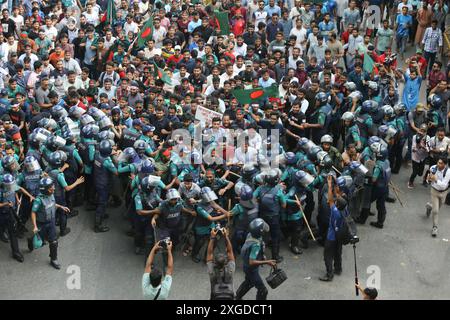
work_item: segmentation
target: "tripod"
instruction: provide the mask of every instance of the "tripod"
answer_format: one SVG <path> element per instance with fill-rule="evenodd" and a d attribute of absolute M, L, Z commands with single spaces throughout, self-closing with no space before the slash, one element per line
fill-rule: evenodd
<path fill-rule="evenodd" d="M 356 243 L 353 243 L 354 260 L 355 277 L 355 285 L 359 284 L 357 270 L 356 252 Z M 356 296 L 359 296 L 359 289 L 355 287 L 355 290 Z"/>

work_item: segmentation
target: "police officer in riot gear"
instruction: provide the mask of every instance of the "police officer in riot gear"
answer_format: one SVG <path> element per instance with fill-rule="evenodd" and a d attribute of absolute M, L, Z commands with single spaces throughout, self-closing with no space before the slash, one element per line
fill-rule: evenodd
<path fill-rule="evenodd" d="M 179 238 L 182 232 L 182 214 L 195 215 L 195 212 L 184 207 L 184 204 L 179 193 L 176 189 L 168 189 L 166 196 L 166 200 L 160 203 L 159 207 L 152 211 L 153 217 L 151 222 L 154 229 L 157 225 L 159 240 L 167 238 L 170 238 L 174 245 L 179 244 Z"/>
<path fill-rule="evenodd" d="M 355 145 L 357 150 L 361 151 L 364 147 L 364 141 L 362 141 L 359 128 L 355 121 L 355 117 L 353 113 L 348 111 L 343 114 L 342 119 L 344 123 L 345 132 L 345 136 L 344 145 L 346 148 L 349 144 L 353 144 Z"/>
<path fill-rule="evenodd" d="M 323 151 L 327 152 L 332 161 L 334 167 L 340 170 L 342 167 L 342 156 L 338 149 L 331 144 L 333 144 L 333 140 L 332 136 L 327 134 L 327 135 L 322 136 L 321 140 L 320 140 Z"/>
<path fill-rule="evenodd" d="M 315 108 L 313 112 L 310 117 L 312 123 L 308 123 L 304 124 L 305 129 L 311 128 L 312 139 L 314 143 L 319 144 L 322 136 L 328 132 L 329 127 L 331 119 L 331 113 L 332 109 L 328 102 L 328 94 L 322 92 L 317 93 L 315 98 L 316 104 Z"/>
<path fill-rule="evenodd" d="M 251 222 L 258 217 L 258 210 L 259 212 L 258 204 L 255 200 L 253 196 L 253 189 L 248 185 L 245 184 L 240 187 L 239 199 L 239 203 L 236 204 L 231 211 L 231 214 L 234 218 L 234 230 L 232 238 L 232 242 L 233 246 L 235 252 L 240 253 L 242 245 L 243 245 L 247 236 L 248 231 L 248 227 Z"/>
<path fill-rule="evenodd" d="M 5 174 L 3 177 L 1 186 L 0 191 L 0 230 L 6 230 L 8 234 L 11 248 L 12 252 L 12 257 L 19 262 L 23 262 L 24 258 L 19 249 L 18 240 L 15 233 L 14 228 L 14 211 L 16 207 L 16 193 L 18 189 L 15 179 L 11 174 Z"/>
<path fill-rule="evenodd" d="M 39 182 L 43 175 L 43 171 L 37 159 L 32 156 L 27 156 L 24 161 L 23 165 L 24 169 L 19 175 L 17 179 L 17 184 L 24 187 L 33 197 L 37 197 L 39 193 Z M 28 220 L 30 218 L 31 210 L 32 199 L 26 197 L 21 200 L 20 216 L 20 220 L 25 224 Z M 24 227 L 22 230 L 18 229 L 19 233 L 21 231 L 25 232 L 26 230 Z"/>
<path fill-rule="evenodd" d="M 435 94 L 431 94 L 428 98 L 428 102 L 431 107 L 431 109 L 427 112 L 428 132 L 427 132 L 430 137 L 431 137 L 435 136 L 438 128 L 441 127 L 445 126 L 445 123 L 444 118 L 441 113 L 441 109 L 443 105 L 443 101 L 442 101 L 441 97 Z"/>
<path fill-rule="evenodd" d="M 121 141 L 120 143 L 121 149 L 124 149 L 128 147 L 133 147 L 135 142 L 139 139 L 142 134 L 141 131 L 142 124 L 140 120 L 138 119 L 134 119 L 132 124 L 132 128 L 125 128 L 122 133 Z"/>
<path fill-rule="evenodd" d="M 396 174 L 399 173 L 400 168 L 403 158 L 402 154 L 403 152 L 403 148 L 406 142 L 407 136 L 407 130 L 406 117 L 405 115 L 407 110 L 405 103 L 398 103 L 393 107 L 395 115 L 395 126 L 398 131 L 395 143 L 391 150 L 389 160 L 391 164 L 392 168 L 392 173 Z"/>
<path fill-rule="evenodd" d="M 217 195 L 208 187 L 203 187 L 201 190 L 201 195 L 202 201 L 197 205 L 196 212 L 197 214 L 194 225 L 195 233 L 195 242 L 193 247 L 192 256 L 192 260 L 197 263 L 201 260 L 198 256 L 201 249 L 208 239 L 211 229 L 216 227 L 216 223 L 220 223 L 222 219 L 226 219 L 229 215 L 229 212 L 228 212 L 216 204 L 214 201 L 218 199 Z"/>
<path fill-rule="evenodd" d="M 376 205 L 378 213 L 378 217 L 377 222 L 371 222 L 370 225 L 382 229 L 386 216 L 386 206 L 385 208 L 386 196 L 387 196 L 389 187 L 388 187 L 391 176 L 391 172 L 390 165 L 388 158 L 388 149 L 384 145 L 380 145 L 379 149 L 376 153 L 376 159 L 377 159 L 373 173 L 372 180 L 373 185 L 372 198 L 372 202 L 376 200 Z"/>
<path fill-rule="evenodd" d="M 31 219 L 33 224 L 33 234 L 39 233 L 41 239 L 47 239 L 49 243 L 51 265 L 56 269 L 62 268 L 57 259 L 57 249 L 58 245 L 56 233 L 55 218 L 56 220 L 56 209 L 60 209 L 66 212 L 70 212 L 69 208 L 57 204 L 54 197 L 55 186 L 53 180 L 48 177 L 41 179 L 39 185 L 40 194 L 34 199 L 32 207 Z M 31 252 L 33 249 L 32 237 L 28 241 L 28 247 Z"/>
<path fill-rule="evenodd" d="M 268 291 L 259 273 L 259 266 L 264 265 L 268 265 L 272 267 L 276 266 L 276 260 L 266 260 L 264 255 L 265 245 L 263 239 L 263 233 L 268 232 L 270 229 L 268 224 L 261 218 L 256 218 L 249 225 L 249 233 L 245 242 L 241 250 L 241 255 L 243 259 L 243 268 L 245 275 L 245 279 L 236 292 L 236 300 L 242 300 L 243 297 L 251 288 L 256 287 L 257 291 L 256 300 L 266 300 L 267 298 Z"/>
<path fill-rule="evenodd" d="M 81 177 L 75 180 L 72 184 L 68 185 L 63 172 L 70 166 L 65 162 L 67 158 L 66 154 L 62 151 L 55 151 L 50 155 L 49 160 L 49 164 L 50 166 L 46 169 L 49 176 L 55 183 L 55 190 L 54 194 L 55 200 L 58 205 L 62 207 L 66 207 L 66 192 L 73 190 L 77 186 L 84 183 L 84 177 Z M 67 227 L 67 216 L 65 211 L 57 208 L 56 212 L 59 223 L 60 229 L 60 236 L 65 236 L 70 232 L 70 228 Z"/>
<path fill-rule="evenodd" d="M 84 126 L 81 130 L 81 141 L 76 145 L 83 163 L 83 167 L 84 175 L 86 182 L 84 186 L 85 194 L 84 198 L 87 202 L 86 210 L 95 210 L 95 185 L 93 175 L 93 166 L 96 149 L 95 132 L 94 126 L 90 124 Z M 91 116 L 87 115 L 83 115 L 86 116 Z"/>
<path fill-rule="evenodd" d="M 279 255 L 281 231 L 280 226 L 280 216 L 281 210 L 287 208 L 285 196 L 281 188 L 278 184 L 279 180 L 278 172 L 272 169 L 265 174 L 265 185 L 258 187 L 255 191 L 254 195 L 259 203 L 259 207 L 260 217 L 264 219 L 270 227 L 272 252 L 272 258 L 278 262 L 281 262 L 284 258 Z"/>
<path fill-rule="evenodd" d="M 134 198 L 134 207 L 135 211 L 134 222 L 134 230 L 135 254 L 143 254 L 147 257 L 154 243 L 154 229 L 151 223 L 151 219 L 152 211 L 162 202 L 161 195 L 161 188 L 158 187 L 158 178 L 153 176 L 144 177 L 140 182 L 140 187 L 138 192 Z"/>
<path fill-rule="evenodd" d="M 105 217 L 106 206 L 109 196 L 110 175 L 112 174 L 118 176 L 118 171 L 110 157 L 113 151 L 111 143 L 109 140 L 105 140 L 100 142 L 98 150 L 95 155 L 94 162 L 94 168 L 93 172 L 95 187 L 97 194 L 97 205 L 95 217 L 95 226 L 94 228 L 95 232 L 105 232 L 109 231 L 109 228 L 103 224 Z"/>

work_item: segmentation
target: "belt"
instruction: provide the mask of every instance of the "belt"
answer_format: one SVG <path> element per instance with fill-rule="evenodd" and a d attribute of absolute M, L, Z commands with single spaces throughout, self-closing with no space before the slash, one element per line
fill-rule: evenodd
<path fill-rule="evenodd" d="M 434 189 L 436 191 L 441 193 L 444 192 L 448 191 L 448 188 L 444 190 L 437 190 L 436 188 L 432 187 L 432 189 Z"/>

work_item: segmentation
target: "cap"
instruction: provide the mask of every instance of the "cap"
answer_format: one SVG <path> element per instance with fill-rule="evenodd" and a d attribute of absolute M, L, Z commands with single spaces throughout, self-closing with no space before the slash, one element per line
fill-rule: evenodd
<path fill-rule="evenodd" d="M 154 55 L 161 55 L 162 51 L 161 49 L 157 48 L 158 49 L 154 49 Z"/>
<path fill-rule="evenodd" d="M 416 111 L 424 111 L 424 105 L 422 103 L 418 103 L 416 106 Z"/>
<path fill-rule="evenodd" d="M 180 45 L 176 45 L 174 48 L 174 50 L 181 50 L 181 46 Z"/>
<path fill-rule="evenodd" d="M 253 62 L 249 60 L 248 60 L 246 61 L 245 62 L 245 66 L 252 66 L 253 64 Z"/>
<path fill-rule="evenodd" d="M 142 126 L 142 123 L 140 119 L 134 119 L 132 123 L 133 126 Z"/>
<path fill-rule="evenodd" d="M 421 50 L 420 48 L 416 50 L 417 55 L 418 54 L 422 54 L 423 53 L 422 48 Z"/>
<path fill-rule="evenodd" d="M 148 125 L 144 125 L 142 128 L 142 132 L 145 134 L 149 132 L 154 132 L 156 128 L 153 126 Z"/>

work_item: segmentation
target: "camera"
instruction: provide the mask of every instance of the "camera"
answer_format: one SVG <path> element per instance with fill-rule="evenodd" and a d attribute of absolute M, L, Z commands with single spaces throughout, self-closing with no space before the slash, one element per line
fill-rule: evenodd
<path fill-rule="evenodd" d="M 162 249 L 167 250 L 167 247 L 170 241 L 170 237 L 166 237 L 168 238 L 161 239 L 159 242 L 159 246 L 160 245 Z"/>
<path fill-rule="evenodd" d="M 358 236 L 354 235 L 352 236 L 351 236 L 349 241 L 351 245 L 352 244 L 353 245 L 359 242 L 360 240 Z"/>

